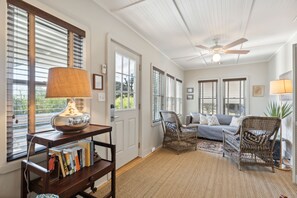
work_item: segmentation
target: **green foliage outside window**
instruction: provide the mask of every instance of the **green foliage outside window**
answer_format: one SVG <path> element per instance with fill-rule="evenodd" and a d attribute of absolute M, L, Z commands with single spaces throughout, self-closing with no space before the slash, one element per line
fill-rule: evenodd
<path fill-rule="evenodd" d="M 124 97 L 122 101 L 123 103 L 123 107 L 121 108 L 121 97 L 116 98 L 115 103 L 115 108 L 117 109 L 122 109 L 135 108 L 135 103 L 134 105 L 135 101 L 134 96 L 130 96 L 129 98 L 130 102 L 129 100 L 130 104 L 130 106 L 129 108 L 128 97 Z"/>

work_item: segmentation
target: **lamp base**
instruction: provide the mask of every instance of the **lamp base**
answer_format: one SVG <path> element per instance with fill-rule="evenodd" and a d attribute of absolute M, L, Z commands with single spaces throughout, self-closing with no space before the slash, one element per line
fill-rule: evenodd
<path fill-rule="evenodd" d="M 61 131 L 65 134 L 77 133 L 88 126 L 89 124 L 90 119 L 90 115 L 87 113 L 82 113 L 78 111 L 76 107 L 75 102 L 72 98 L 68 103 L 68 105 L 65 109 L 65 110 L 58 114 L 52 117 L 51 123 L 53 128 L 57 130 L 57 131 Z"/>

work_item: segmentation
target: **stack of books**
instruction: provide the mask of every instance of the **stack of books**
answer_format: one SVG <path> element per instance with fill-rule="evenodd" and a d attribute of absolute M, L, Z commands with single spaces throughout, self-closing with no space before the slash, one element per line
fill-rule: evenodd
<path fill-rule="evenodd" d="M 60 172 L 59 167 L 60 167 L 63 178 L 76 172 L 80 170 L 84 167 L 88 167 L 94 165 L 94 146 L 93 141 L 85 139 L 77 142 L 66 145 L 64 145 L 61 147 L 54 147 L 49 149 L 50 160 L 49 161 L 49 168 L 52 172 L 56 171 Z M 54 163 L 56 161 L 57 162 L 59 163 Z M 54 165 L 58 164 L 58 166 Z"/>

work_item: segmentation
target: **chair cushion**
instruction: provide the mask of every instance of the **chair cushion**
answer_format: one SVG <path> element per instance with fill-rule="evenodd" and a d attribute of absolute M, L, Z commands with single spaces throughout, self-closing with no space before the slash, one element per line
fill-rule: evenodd
<path fill-rule="evenodd" d="M 253 144 L 261 145 L 266 144 L 269 139 L 268 135 L 265 134 L 265 131 L 262 131 L 258 130 L 256 131 L 244 131 L 243 135 L 243 139 L 246 143 Z"/>

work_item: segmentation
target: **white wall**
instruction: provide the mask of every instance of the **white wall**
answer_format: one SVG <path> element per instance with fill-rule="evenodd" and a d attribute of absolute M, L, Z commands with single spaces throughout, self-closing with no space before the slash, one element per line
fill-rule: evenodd
<path fill-rule="evenodd" d="M 293 70 L 293 44 L 297 44 L 297 34 L 291 38 L 286 44 L 279 49 L 277 53 L 273 56 L 269 62 L 269 73 L 268 79 L 269 81 L 279 79 L 280 75 L 289 71 Z M 290 141 L 286 144 L 287 149 L 286 150 L 286 154 L 290 157 L 294 154 L 293 150 L 295 150 L 295 161 L 296 163 L 297 154 L 296 150 L 297 136 L 294 132 L 295 131 L 293 125 L 293 115 L 286 117 L 282 122 L 283 136 L 283 137 Z M 297 164 L 295 163 L 294 162 L 293 171 L 293 180 L 296 184 L 297 182 Z M 271 96 L 271 99 L 275 100 L 279 99 L 274 96 Z M 296 74 L 293 73 L 293 76 L 296 81 Z M 296 98 L 292 100 L 296 102 Z M 295 147 L 292 146 L 292 144 L 295 144 Z M 296 87 L 295 89 L 295 94 L 296 92 Z"/>
<path fill-rule="evenodd" d="M 218 87 L 222 87 L 222 82 L 221 82 L 223 78 L 228 78 L 247 77 L 248 81 L 247 85 L 249 88 L 247 92 L 247 95 L 249 99 L 249 103 L 247 105 L 248 109 L 247 114 L 256 115 L 262 115 L 265 111 L 269 95 L 269 87 L 267 74 L 268 70 L 268 66 L 267 63 L 256 63 L 254 64 L 247 64 L 231 66 L 228 66 L 220 68 L 208 68 L 196 70 L 192 70 L 186 71 L 184 76 L 185 80 L 185 91 L 187 87 L 194 87 L 194 100 L 185 100 L 186 106 L 185 112 L 188 114 L 192 112 L 198 111 L 198 80 L 216 79 L 220 80 L 219 81 Z M 252 85 L 265 85 L 265 92 L 264 97 L 252 97 Z M 221 95 L 220 97 L 222 97 L 222 93 L 218 93 Z"/>
<path fill-rule="evenodd" d="M 170 70 L 170 74 L 182 80 L 183 80 L 183 70 L 173 63 L 166 57 L 138 35 L 120 22 L 92 1 L 68 0 L 59 1 L 35 0 L 26 0 L 31 4 L 44 10 L 86 31 L 86 68 L 92 73 L 100 73 L 100 65 L 107 62 L 106 57 L 106 34 L 115 35 L 119 40 L 118 41 L 142 55 L 141 105 L 142 103 L 141 116 L 142 125 L 141 128 L 141 155 L 144 156 L 150 153 L 152 147 L 157 147 L 161 144 L 162 138 L 162 133 L 159 126 L 153 127 L 151 125 L 150 91 L 151 87 L 150 76 L 150 67 L 151 63 L 155 66 L 165 71 Z M 20 183 L 20 160 L 9 163 L 6 162 L 6 125 L 5 121 L 6 117 L 6 94 L 0 94 L 0 130 L 2 131 L 0 135 L 0 197 L 19 197 Z M 0 93 L 6 93 L 5 73 L 6 29 L 6 0 L 0 0 L 0 66 Z M 93 98 L 89 103 L 88 109 L 91 109 L 92 123 L 106 124 L 108 112 L 106 111 L 108 105 L 104 102 L 98 102 L 97 97 L 98 91 L 93 91 Z M 104 85 L 108 84 L 104 81 Z M 106 86 L 103 90 L 106 91 Z M 106 75 L 104 79 L 106 82 Z"/>

